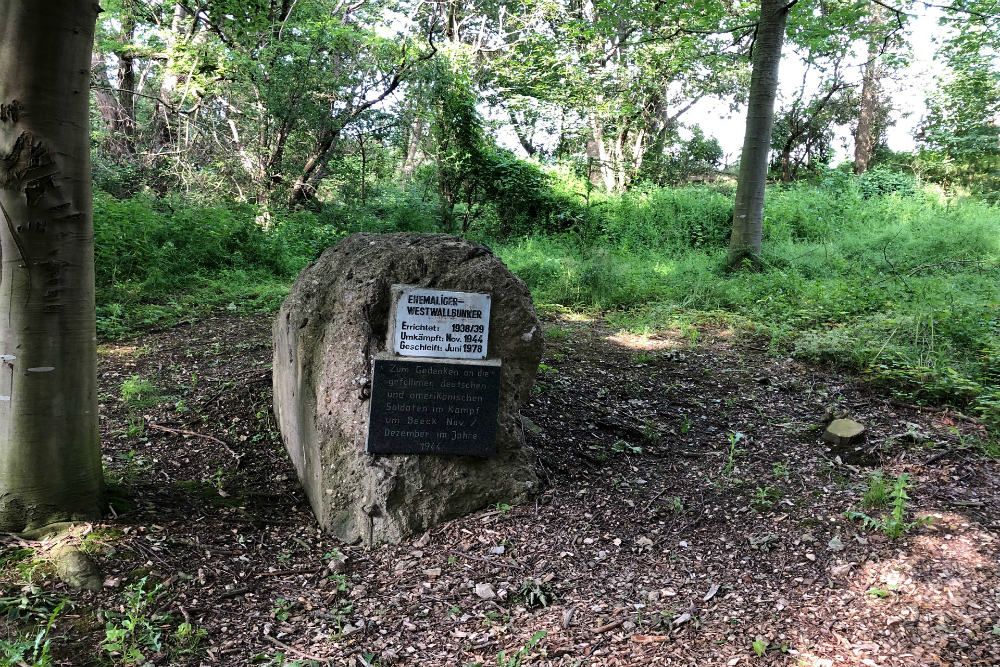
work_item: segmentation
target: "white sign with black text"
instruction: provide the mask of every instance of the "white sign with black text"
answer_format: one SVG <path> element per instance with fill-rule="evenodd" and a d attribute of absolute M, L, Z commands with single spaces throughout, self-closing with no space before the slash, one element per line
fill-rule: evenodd
<path fill-rule="evenodd" d="M 393 286 L 401 290 L 397 296 L 393 333 L 393 352 L 401 356 L 470 359 L 486 359 L 490 314 L 491 298 L 490 294 L 461 292 L 403 286 Z"/>

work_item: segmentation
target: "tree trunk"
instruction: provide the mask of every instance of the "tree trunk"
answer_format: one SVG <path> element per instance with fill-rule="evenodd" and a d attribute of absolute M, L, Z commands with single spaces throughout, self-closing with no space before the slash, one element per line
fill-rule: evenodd
<path fill-rule="evenodd" d="M 299 176 L 293 185 L 288 198 L 288 207 L 292 208 L 314 197 L 322 174 L 322 170 L 330 156 L 330 152 L 339 138 L 340 130 L 328 127 L 321 130 L 317 139 L 313 152 L 307 160 Z"/>
<path fill-rule="evenodd" d="M 176 139 L 175 125 L 177 121 L 174 117 L 176 110 L 173 106 L 175 94 L 179 87 L 182 75 L 176 72 L 175 46 L 184 39 L 182 32 L 186 15 L 183 5 L 177 3 L 174 7 L 174 11 L 166 51 L 169 55 L 163 65 L 163 70 L 158 99 L 155 103 L 153 111 L 152 146 L 148 160 L 155 161 L 161 153 L 168 151 Z"/>
<path fill-rule="evenodd" d="M 877 140 L 875 133 L 875 119 L 878 108 L 878 97 L 881 74 L 879 46 L 878 42 L 870 41 L 868 49 L 868 61 L 864 67 L 858 122 L 855 134 L 854 173 L 861 175 L 868 169 Z M 871 23 L 873 27 L 881 27 L 885 20 L 885 13 L 883 8 L 877 5 L 872 5 Z"/>
<path fill-rule="evenodd" d="M 587 151 L 589 159 L 596 161 L 596 165 L 599 170 L 599 180 L 596 180 L 592 172 L 590 179 L 596 185 L 603 185 L 606 191 L 613 192 L 616 188 L 616 181 L 614 167 L 612 160 L 604 143 L 605 139 L 604 132 L 599 120 L 591 115 L 590 120 L 591 133 L 588 138 Z"/>
<path fill-rule="evenodd" d="M 127 42 L 127 47 L 121 51 L 117 53 L 119 60 L 119 84 L 120 88 L 119 97 L 123 114 L 123 129 L 133 154 L 135 152 L 134 143 L 136 126 L 135 111 L 135 95 L 136 79 L 132 49 L 135 36 L 136 20 L 133 14 L 127 12 L 122 21 L 122 40 Z"/>
<path fill-rule="evenodd" d="M 781 166 L 782 180 L 784 183 L 788 183 L 792 181 L 791 154 L 791 147 L 787 142 L 782 151 L 781 158 Z"/>
<path fill-rule="evenodd" d="M 414 172 L 422 161 L 422 145 L 425 123 L 423 118 L 416 116 L 412 122 L 407 143 L 407 153 L 402 168 L 402 173 L 405 181 L 412 180 Z"/>
<path fill-rule="evenodd" d="M 763 205 L 776 94 L 778 85 L 778 72 L 787 17 L 791 5 L 785 0 L 761 0 L 761 13 L 755 42 L 745 135 L 738 177 L 733 226 L 727 260 L 730 269 L 738 268 L 746 258 L 758 264 L 761 251 Z"/>
<path fill-rule="evenodd" d="M 89 66 L 98 6 L 89 0 L 49 0 L 43 9 L 30 0 L 10 0 L 0 4 L 0 102 L 17 111 L 0 122 L 0 337 L 0 531 L 24 531 L 58 521 L 99 519 L 103 484 L 98 430 L 92 209 L 89 145 Z"/>
<path fill-rule="evenodd" d="M 874 133 L 874 119 L 876 111 L 878 86 L 875 62 L 869 62 L 865 67 L 863 79 L 857 129 L 855 135 L 854 172 L 859 175 L 867 171 L 870 162 L 873 155 L 875 142 Z"/>
<path fill-rule="evenodd" d="M 91 64 L 94 85 L 94 97 L 107 134 L 104 143 L 112 154 L 119 159 L 129 158 L 135 154 L 135 147 L 132 138 L 135 133 L 127 131 L 130 126 L 134 131 L 134 120 L 115 94 L 107 74 L 107 66 L 104 56 L 96 52 L 92 55 Z"/>

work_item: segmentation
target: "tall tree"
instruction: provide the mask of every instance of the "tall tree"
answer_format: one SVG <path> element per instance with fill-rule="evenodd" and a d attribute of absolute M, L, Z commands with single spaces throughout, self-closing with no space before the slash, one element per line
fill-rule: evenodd
<path fill-rule="evenodd" d="M 857 175 L 867 171 L 878 139 L 876 135 L 880 96 L 880 84 L 883 72 L 883 65 L 881 56 L 882 46 L 877 40 L 870 38 L 868 42 L 868 61 L 864 64 L 857 125 L 855 129 L 854 170 Z M 870 21 L 875 26 L 881 26 L 885 21 L 886 10 L 881 5 L 873 5 Z"/>
<path fill-rule="evenodd" d="M 769 147 L 774 114 L 774 105 L 778 82 L 777 73 L 787 24 L 791 42 L 828 61 L 837 62 L 851 52 L 853 42 L 861 37 L 886 42 L 903 27 L 904 9 L 896 10 L 897 20 L 893 22 L 873 22 L 865 20 L 870 11 L 871 0 L 761 0 L 760 13 L 753 52 L 753 61 L 746 129 L 736 192 L 733 228 L 727 260 L 730 270 L 739 267 L 748 259 L 755 265 L 760 261 L 764 197 Z M 789 20 L 791 8 L 798 6 L 794 21 Z M 911 0 L 901 0 L 900 4 L 908 4 Z"/>
<path fill-rule="evenodd" d="M 764 195 L 774 113 L 774 105 L 778 84 L 778 73 L 788 13 L 797 0 L 761 0 L 761 10 L 754 47 L 752 71 L 745 132 L 735 197 L 734 220 L 726 264 L 731 268 L 738 268 L 746 259 L 757 264 L 761 251 Z"/>
<path fill-rule="evenodd" d="M 98 518 L 103 484 L 98 432 L 92 212 L 89 147 L 89 95 L 90 65 L 97 6 L 92 0 L 49 0 L 43 9 L 30 0 L 6 0 L 0 8 L 0 259 L 0 531 L 21 531 L 54 522 Z"/>

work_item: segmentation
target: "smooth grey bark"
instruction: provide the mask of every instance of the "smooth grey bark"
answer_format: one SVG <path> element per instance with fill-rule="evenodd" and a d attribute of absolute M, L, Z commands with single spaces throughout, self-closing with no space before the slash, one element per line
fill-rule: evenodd
<path fill-rule="evenodd" d="M 21 532 L 59 521 L 86 520 L 100 517 L 103 482 L 98 432 L 92 207 L 89 144 L 89 99 L 90 61 L 98 6 L 89 0 L 48 0 L 43 8 L 31 0 L 8 0 L 0 4 L 0 102 L 9 113 L 0 114 L 0 308 L 0 531 Z"/>
<path fill-rule="evenodd" d="M 757 265 L 761 252 L 763 207 L 775 101 L 778 84 L 778 72 L 788 12 L 794 3 L 786 0 L 761 0 L 761 11 L 754 48 L 745 135 L 740 164 L 735 202 L 733 226 L 727 259 L 728 268 L 737 268 L 747 259 Z"/>

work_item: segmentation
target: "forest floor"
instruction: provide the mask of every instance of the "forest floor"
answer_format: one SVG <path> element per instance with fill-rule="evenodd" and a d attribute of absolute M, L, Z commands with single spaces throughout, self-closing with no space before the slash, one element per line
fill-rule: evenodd
<path fill-rule="evenodd" d="M 54 545 L 6 538 L 7 554 L 0 570 L 8 601 L 24 592 L 22 608 L 43 618 L 53 602 L 71 596 L 50 630 L 56 664 L 417 666 L 722 665 L 1000 665 L 1000 461 L 983 455 L 983 426 L 954 412 L 896 404 L 882 391 L 841 373 L 777 358 L 724 330 L 702 330 L 695 341 L 674 331 L 643 338 L 618 334 L 600 321 L 551 313 L 546 320 L 547 348 L 531 402 L 523 409 L 525 431 L 544 472 L 545 488 L 535 502 L 511 508 L 502 504 L 444 524 L 403 544 L 369 549 L 343 544 L 320 533 L 279 439 L 270 406 L 270 318 L 222 316 L 100 347 L 101 424 L 106 472 L 113 485 L 112 512 L 105 520 L 60 539 L 82 542 L 106 577 L 102 592 L 71 594 L 34 562 Z M 904 472 L 912 482 L 904 522 L 914 523 L 895 539 L 844 514 L 858 509 L 876 468 L 890 484 Z M 862 448 L 834 452 L 820 439 L 824 421 L 843 413 L 868 427 Z M 497 596 L 485 600 L 475 593 L 477 584 L 490 584 Z M 890 509 L 865 509 L 876 518 Z"/>

